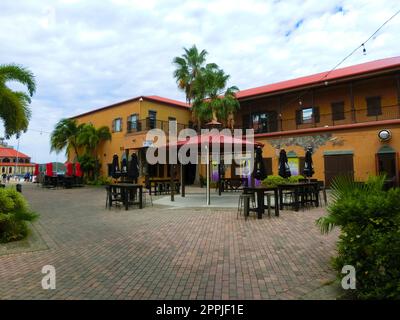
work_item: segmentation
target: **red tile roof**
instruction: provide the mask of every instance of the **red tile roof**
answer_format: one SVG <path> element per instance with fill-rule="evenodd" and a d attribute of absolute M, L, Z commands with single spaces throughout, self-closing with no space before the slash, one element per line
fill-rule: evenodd
<path fill-rule="evenodd" d="M 112 104 L 107 106 L 96 109 L 80 114 L 76 116 L 71 117 L 71 119 L 77 118 L 83 116 L 96 112 L 124 104 L 125 103 L 132 102 L 136 101 L 140 99 L 156 102 L 162 103 L 173 107 L 179 107 L 188 108 L 190 107 L 187 103 L 175 100 L 162 97 L 154 95 L 150 96 L 140 96 Z"/>
<path fill-rule="evenodd" d="M 14 149 L 10 148 L 0 147 L 0 157 L 11 157 L 26 158 L 30 158 L 29 156 L 20 152 L 19 152 Z"/>
<path fill-rule="evenodd" d="M 341 79 L 385 70 L 398 68 L 400 70 L 400 57 L 391 57 L 393 58 L 388 58 L 355 65 L 334 70 L 328 74 L 328 71 L 307 76 L 271 84 L 259 87 L 244 90 L 237 92 L 237 99 L 260 95 L 274 93 L 281 91 L 303 87 L 320 83 L 322 84 L 326 81 L 337 79 Z"/>
<path fill-rule="evenodd" d="M 34 167 L 35 165 L 36 164 L 28 163 L 8 163 L 0 162 L 0 166 L 9 166 L 13 167 L 15 166 L 22 167 Z"/>
<path fill-rule="evenodd" d="M 153 100 L 158 102 L 162 102 L 168 104 L 179 106 L 187 108 L 191 107 L 187 103 L 171 99 L 162 97 L 155 95 L 151 95 L 153 96 L 145 96 L 142 98 L 149 100 Z"/>

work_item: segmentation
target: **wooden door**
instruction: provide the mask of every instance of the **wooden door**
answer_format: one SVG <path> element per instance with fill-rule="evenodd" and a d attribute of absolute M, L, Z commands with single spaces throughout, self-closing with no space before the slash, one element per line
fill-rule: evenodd
<path fill-rule="evenodd" d="M 339 155 L 324 155 L 325 177 L 325 183 L 327 187 L 329 187 L 333 179 L 338 176 L 348 176 L 354 179 L 354 173 L 353 154 L 343 154 Z"/>

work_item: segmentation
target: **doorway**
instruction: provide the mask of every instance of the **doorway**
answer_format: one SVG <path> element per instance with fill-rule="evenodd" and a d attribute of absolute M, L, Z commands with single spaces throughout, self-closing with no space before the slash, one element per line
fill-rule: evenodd
<path fill-rule="evenodd" d="M 331 184 L 334 178 L 338 176 L 347 176 L 354 180 L 354 173 L 353 154 L 332 154 L 330 155 L 324 155 L 325 177 L 325 183 L 326 187 L 330 187 Z"/>
<path fill-rule="evenodd" d="M 388 188 L 394 187 L 398 185 L 397 168 L 397 154 L 394 152 L 390 153 L 377 153 L 376 157 L 377 167 L 377 174 L 385 174 L 386 176 L 386 180 L 385 187 Z"/>

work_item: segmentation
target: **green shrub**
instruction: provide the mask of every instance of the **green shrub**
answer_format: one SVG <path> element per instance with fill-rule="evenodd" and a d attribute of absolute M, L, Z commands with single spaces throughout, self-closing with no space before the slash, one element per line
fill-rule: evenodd
<path fill-rule="evenodd" d="M 278 175 L 270 175 L 262 181 L 262 185 L 269 187 L 275 187 L 280 184 L 286 184 L 287 182 L 287 180 L 282 177 Z"/>
<path fill-rule="evenodd" d="M 301 175 L 293 175 L 295 176 L 291 176 L 287 178 L 288 183 L 298 183 L 299 181 L 300 180 L 305 178 Z"/>
<path fill-rule="evenodd" d="M 344 276 L 341 272 L 344 265 L 351 265 L 355 267 L 356 273 L 356 289 L 353 293 L 357 299 L 400 299 L 400 188 L 383 191 L 384 177 L 372 177 L 364 184 L 355 183 L 345 178 L 338 178 L 333 182 L 332 189 L 333 204 L 328 207 L 328 215 L 317 220 L 322 232 L 326 233 L 336 226 L 341 227 L 341 234 L 337 245 L 338 255 L 333 260 L 333 265 L 340 279 Z"/>
<path fill-rule="evenodd" d="M 38 218 L 36 214 L 30 211 L 27 203 L 25 199 L 20 193 L 13 189 L 8 188 L 6 189 L 0 189 L 0 243 L 14 241 L 22 239 L 26 237 L 29 231 L 25 221 L 32 221 Z"/>
<path fill-rule="evenodd" d="M 88 185 L 96 186 L 100 186 L 110 184 L 112 183 L 112 179 L 109 177 L 108 177 L 101 176 L 96 179 L 92 180 L 87 180 L 86 183 Z"/>

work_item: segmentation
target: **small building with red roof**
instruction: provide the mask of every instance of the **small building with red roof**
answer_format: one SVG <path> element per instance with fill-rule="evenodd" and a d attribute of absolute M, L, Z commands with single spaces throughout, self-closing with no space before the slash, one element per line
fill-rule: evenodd
<path fill-rule="evenodd" d="M 28 172 L 33 174 L 35 164 L 31 163 L 31 158 L 27 155 L 14 149 L 13 147 L 5 145 L 3 142 L 0 146 L 0 175 L 6 174 L 7 175 L 24 174 Z"/>

